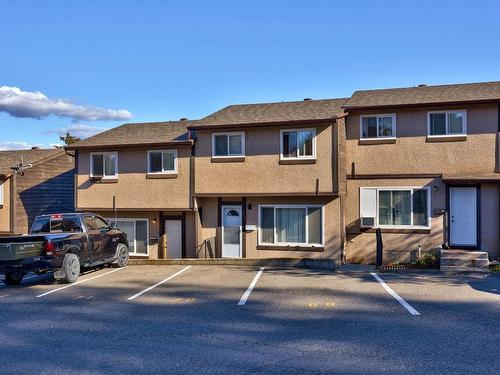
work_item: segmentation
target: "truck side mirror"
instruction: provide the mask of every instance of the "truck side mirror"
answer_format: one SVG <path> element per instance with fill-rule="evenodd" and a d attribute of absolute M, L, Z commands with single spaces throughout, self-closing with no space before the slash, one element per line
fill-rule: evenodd
<path fill-rule="evenodd" d="M 118 228 L 117 225 L 117 223 L 111 223 L 110 225 L 110 229 L 112 229 L 113 230 Z"/>

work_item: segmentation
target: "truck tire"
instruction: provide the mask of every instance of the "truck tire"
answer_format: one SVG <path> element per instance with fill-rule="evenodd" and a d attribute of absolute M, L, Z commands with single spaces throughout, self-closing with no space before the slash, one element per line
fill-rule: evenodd
<path fill-rule="evenodd" d="M 122 268 L 128 265 L 129 257 L 129 250 L 127 246 L 123 244 L 118 244 L 116 252 L 117 253 L 117 257 L 114 263 L 116 263 L 118 267 Z"/>
<path fill-rule="evenodd" d="M 80 274 L 80 262 L 78 256 L 72 253 L 67 253 L 65 256 L 62 267 L 62 271 L 64 272 L 63 282 L 70 283 L 75 282 L 78 278 Z"/>
<path fill-rule="evenodd" d="M 5 274 L 5 283 L 8 285 L 19 285 L 21 282 L 24 276 L 24 273 L 18 272 L 10 272 Z"/>

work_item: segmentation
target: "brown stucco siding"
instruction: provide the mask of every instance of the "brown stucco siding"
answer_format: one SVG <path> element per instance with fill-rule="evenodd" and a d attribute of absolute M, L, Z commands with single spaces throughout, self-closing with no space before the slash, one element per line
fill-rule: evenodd
<path fill-rule="evenodd" d="M 264 204 L 319 204 L 324 206 L 324 249 L 304 248 L 297 250 L 290 250 L 286 248 L 276 249 L 264 249 L 258 246 L 258 230 L 245 232 L 242 234 L 243 254 L 245 258 L 279 258 L 283 257 L 296 258 L 323 258 L 334 259 L 337 263 L 340 262 L 342 241 L 340 219 L 340 198 L 316 197 L 247 197 L 245 209 L 246 224 L 259 226 L 258 219 L 259 205 Z M 219 213 L 218 198 L 202 198 L 198 200 L 198 205 L 201 209 L 201 223 L 197 241 L 198 244 L 211 239 L 215 246 L 213 254 L 207 254 L 207 256 L 221 257 L 220 227 L 218 221 Z M 241 203 L 243 199 L 230 199 L 222 198 L 222 204 Z"/>
<path fill-rule="evenodd" d="M 497 165 L 497 154 L 498 108 L 496 104 L 483 104 L 479 105 L 419 108 L 361 112 L 351 112 L 347 119 L 347 159 L 348 173 L 352 173 L 350 169 L 354 163 L 356 175 L 369 174 L 412 174 L 480 172 L 494 172 Z M 467 137 L 466 141 L 450 142 L 426 142 L 427 126 L 427 112 L 431 110 L 445 110 L 448 109 L 467 109 Z M 371 113 L 396 113 L 396 144 L 385 144 L 363 145 L 359 144 L 360 130 L 359 120 L 361 115 Z"/>
<path fill-rule="evenodd" d="M 316 128 L 316 162 L 312 164 L 280 164 L 280 129 L 292 129 L 287 126 L 250 129 L 245 129 L 245 156 L 244 161 L 236 162 L 212 162 L 212 130 L 198 130 L 197 134 L 195 163 L 196 167 L 195 194 L 213 194 L 236 193 L 246 194 L 289 193 L 313 194 L 320 193 L 333 193 L 332 142 L 332 125 L 301 126 L 300 128 Z"/>
<path fill-rule="evenodd" d="M 190 157 L 191 151 L 190 146 L 177 147 L 178 157 L 178 173 L 176 178 L 147 178 L 147 151 L 154 148 L 136 148 L 124 150 L 116 150 L 118 154 L 118 180 L 114 183 L 98 183 L 90 181 L 90 151 L 79 151 L 77 186 L 77 200 L 79 209 L 94 208 L 113 209 L 113 197 L 115 197 L 116 209 L 187 209 L 191 206 L 189 185 L 190 173 Z M 168 147 L 159 149 L 172 149 Z M 110 149 L 106 151 L 116 151 Z"/>
<path fill-rule="evenodd" d="M 11 193 L 10 195 L 11 187 L 11 179 L 9 178 L 5 180 L 0 179 L 0 183 L 2 183 L 3 189 L 3 204 L 0 204 L 0 236 L 3 232 L 8 234 L 11 230 Z"/>
<path fill-rule="evenodd" d="M 333 147 L 332 162 L 334 174 L 333 181 L 334 191 L 340 195 L 345 195 L 347 192 L 346 175 L 347 171 L 346 168 L 347 158 L 346 125 L 345 116 L 337 120 L 334 130 L 332 140 Z"/>
<path fill-rule="evenodd" d="M 489 252 L 489 257 L 493 260 L 498 258 L 500 254 L 499 250 L 500 246 L 499 221 L 499 209 L 500 189 L 498 184 L 489 183 L 485 183 L 480 185 L 480 195 L 481 199 L 480 204 L 480 224 L 481 232 L 480 234 L 481 250 Z"/>
<path fill-rule="evenodd" d="M 431 229 L 427 231 L 421 231 L 409 232 L 404 230 L 394 233 L 384 231 L 382 235 L 385 252 L 398 251 L 402 252 L 416 250 L 419 244 L 423 250 L 435 248 L 443 244 L 445 240 L 446 216 L 440 212 L 446 209 L 446 186 L 439 178 L 434 179 L 423 179 L 351 180 L 347 180 L 348 193 L 345 199 L 345 210 L 347 237 L 346 254 L 347 260 L 356 257 L 362 257 L 365 263 L 375 263 L 376 249 L 376 239 L 374 231 L 360 230 L 360 187 L 430 187 L 431 199 Z M 435 185 L 436 190 L 432 189 Z"/>
<path fill-rule="evenodd" d="M 72 212 L 74 209 L 74 158 L 63 153 L 60 155 L 36 164 L 30 169 L 26 170 L 24 176 L 16 176 L 15 233 L 26 233 L 28 232 L 32 222 L 37 215 L 62 212 Z"/>

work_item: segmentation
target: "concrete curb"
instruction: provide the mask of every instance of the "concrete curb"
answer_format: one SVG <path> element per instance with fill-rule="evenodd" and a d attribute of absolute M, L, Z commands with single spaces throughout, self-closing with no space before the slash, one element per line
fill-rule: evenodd
<path fill-rule="evenodd" d="M 132 266 L 145 265 L 224 265 L 245 266 L 288 267 L 302 267 L 323 270 L 328 270 L 332 271 L 336 270 L 336 264 L 334 260 L 326 259 L 296 258 L 281 258 L 259 259 L 252 259 L 244 258 L 240 259 L 220 258 L 184 258 L 180 259 L 169 259 L 161 260 L 139 259 L 130 259 L 128 264 Z"/>

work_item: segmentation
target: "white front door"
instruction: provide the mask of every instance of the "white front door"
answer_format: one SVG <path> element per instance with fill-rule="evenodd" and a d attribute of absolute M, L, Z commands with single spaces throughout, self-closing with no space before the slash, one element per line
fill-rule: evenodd
<path fill-rule="evenodd" d="M 222 257 L 233 258 L 241 257 L 241 240 L 242 210 L 241 206 L 233 206 L 225 205 L 221 207 L 222 223 Z"/>
<path fill-rule="evenodd" d="M 165 220 L 165 231 L 167 238 L 167 258 L 171 259 L 174 258 L 182 258 L 182 220 Z"/>
<path fill-rule="evenodd" d="M 477 199 L 477 192 L 475 187 L 452 187 L 450 190 L 450 246 L 477 246 L 477 241 L 476 237 L 477 231 L 477 209 L 476 205 Z"/>

